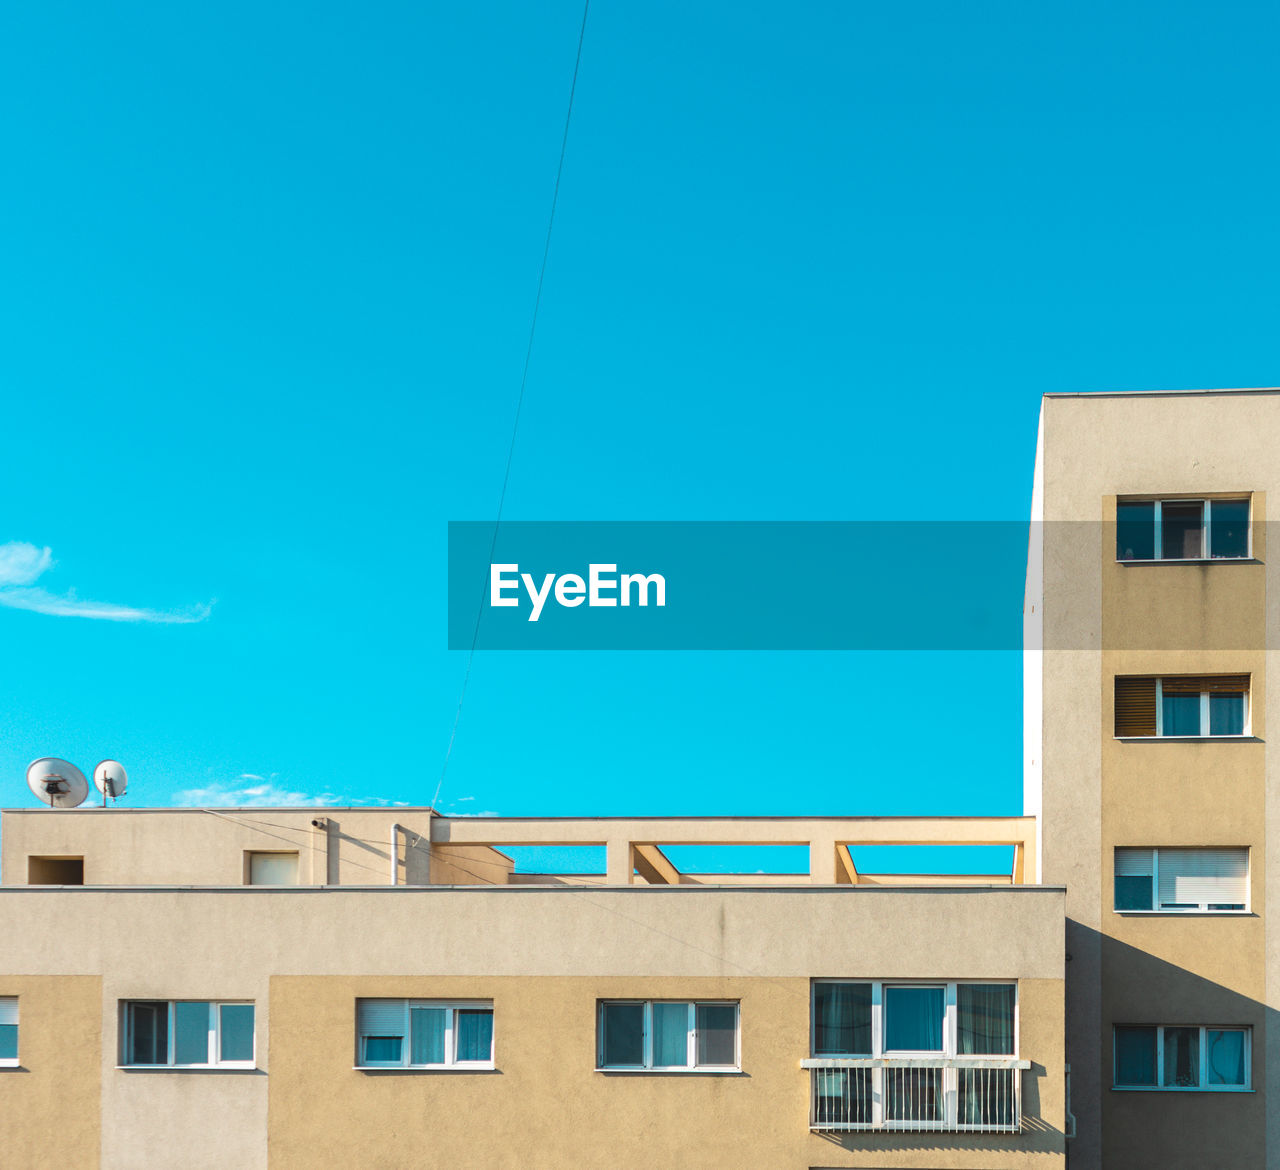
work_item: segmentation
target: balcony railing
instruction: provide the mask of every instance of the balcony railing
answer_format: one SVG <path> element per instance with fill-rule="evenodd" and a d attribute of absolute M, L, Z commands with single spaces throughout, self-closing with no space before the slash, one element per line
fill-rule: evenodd
<path fill-rule="evenodd" d="M 1021 1071 L 1030 1067 L 1030 1062 L 1010 1057 L 923 1057 L 915 1058 L 815 1058 L 802 1061 L 802 1067 L 811 1070 L 811 1131 L 938 1131 L 990 1133 L 1015 1133 L 1021 1130 Z"/>

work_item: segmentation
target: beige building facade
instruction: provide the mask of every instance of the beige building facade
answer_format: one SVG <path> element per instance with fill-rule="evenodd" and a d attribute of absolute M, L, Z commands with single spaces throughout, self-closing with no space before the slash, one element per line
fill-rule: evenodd
<path fill-rule="evenodd" d="M 914 1170 L 1280 1168 L 1280 1115 L 1266 1095 L 1280 1080 L 1280 936 L 1268 913 L 1269 878 L 1279 869 L 1280 765 L 1266 750 L 1280 689 L 1267 686 L 1280 627 L 1280 583 L 1268 557 L 1267 508 L 1280 483 L 1280 390 L 1047 396 L 1037 444 L 1025 611 L 1024 816 L 938 818 L 445 818 L 428 809 L 7 810 L 0 854 L 0 1149 L 5 1167 L 610 1167 Z M 1006 845 L 1008 872 L 947 877 L 859 872 L 858 845 Z M 705 874 L 678 868 L 672 846 L 791 845 L 807 851 L 803 873 Z M 595 874 L 533 873 L 513 859 L 529 846 L 588 846 L 601 859 Z"/>
<path fill-rule="evenodd" d="M 1044 400 L 1037 457 L 1026 611 L 1026 804 L 1041 826 L 1040 879 L 1067 887 L 1067 1046 L 1078 1135 L 1069 1146 L 1072 1168 L 1280 1167 L 1280 1112 L 1266 1094 L 1280 1079 L 1280 1035 L 1271 1018 L 1280 994 L 1280 935 L 1268 913 L 1268 892 L 1280 853 L 1266 847 L 1280 827 L 1280 764 L 1267 748 L 1267 726 L 1280 726 L 1269 678 L 1280 619 L 1278 570 L 1267 558 L 1267 508 L 1280 484 L 1280 392 L 1271 390 L 1154 394 L 1054 395 Z"/>
<path fill-rule="evenodd" d="M 1067 1123 L 1064 1035 L 1063 890 L 1025 880 L 1034 863 L 1035 823 L 1027 818 L 624 820 L 449 820 L 425 810 L 113 810 L 11 810 L 4 815 L 0 1003 L 16 1003 L 16 1060 L 0 1070 L 0 1147 L 17 1167 L 506 1167 L 1033 1168 L 1063 1166 Z M 857 873 L 849 846 L 865 842 L 1003 843 L 1019 861 L 1007 874 L 950 878 Z M 701 875 L 679 872 L 662 846 L 722 842 L 807 844 L 815 861 L 807 875 Z M 518 874 L 500 847 L 550 843 L 602 845 L 610 865 L 599 875 Z M 44 884 L 50 876 L 82 876 L 83 884 Z"/>

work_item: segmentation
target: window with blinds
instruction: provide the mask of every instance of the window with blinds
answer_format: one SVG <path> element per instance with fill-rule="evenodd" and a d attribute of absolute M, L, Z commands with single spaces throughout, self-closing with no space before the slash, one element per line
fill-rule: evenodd
<path fill-rule="evenodd" d="M 1122 847 L 1115 850 L 1115 910 L 1121 911 L 1196 912 L 1241 912 L 1248 909 L 1249 893 L 1248 848 L 1142 848 Z"/>
<path fill-rule="evenodd" d="M 1249 674 L 1117 677 L 1115 681 L 1115 736 L 1125 738 L 1240 736 L 1249 735 Z"/>
<path fill-rule="evenodd" d="M 18 997 L 0 997 L 0 1066 L 18 1066 Z"/>
<path fill-rule="evenodd" d="M 654 1070 L 705 1069 L 723 1071 L 738 1070 L 739 1005 L 735 1002 L 651 1001 L 599 1001 L 598 1010 L 597 1067 L 601 1069 Z"/>
<path fill-rule="evenodd" d="M 357 1004 L 357 1065 L 368 1068 L 493 1068 L 493 1008 L 490 1002 L 455 1002 L 396 999 L 358 999 Z"/>

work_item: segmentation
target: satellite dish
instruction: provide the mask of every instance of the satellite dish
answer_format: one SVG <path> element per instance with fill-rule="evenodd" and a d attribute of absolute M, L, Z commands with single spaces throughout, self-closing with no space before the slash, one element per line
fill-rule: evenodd
<path fill-rule="evenodd" d="M 55 808 L 74 808 L 83 803 L 89 793 L 88 783 L 83 774 L 76 766 L 65 760 L 44 756 L 29 765 L 26 775 L 28 786 L 39 799 Z"/>
<path fill-rule="evenodd" d="M 117 799 L 125 794 L 127 787 L 127 775 L 124 766 L 118 762 L 110 759 L 100 762 L 95 768 L 93 774 L 94 785 L 103 796 Z"/>

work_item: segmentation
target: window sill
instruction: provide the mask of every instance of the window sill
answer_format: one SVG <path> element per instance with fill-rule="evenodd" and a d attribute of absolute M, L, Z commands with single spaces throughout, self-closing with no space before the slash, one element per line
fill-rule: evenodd
<path fill-rule="evenodd" d="M 1250 734 L 1236 735 L 1178 736 L 1112 736 L 1115 741 L 1128 743 L 1193 743 L 1216 742 L 1263 742 L 1260 737 Z"/>
<path fill-rule="evenodd" d="M 229 1064 L 225 1065 L 194 1066 L 152 1065 L 117 1065 L 115 1070 L 136 1073 L 201 1074 L 253 1074 L 263 1072 L 254 1064 Z"/>
<path fill-rule="evenodd" d="M 1261 560 L 1253 556 L 1244 557 L 1212 557 L 1190 558 L 1153 558 L 1147 559 L 1125 558 L 1116 558 L 1115 563 L 1124 566 L 1181 565 L 1256 564 L 1263 564 Z"/>
<path fill-rule="evenodd" d="M 494 1073 L 499 1071 L 494 1064 L 475 1064 L 473 1065 L 436 1066 L 352 1066 L 353 1071 L 374 1074 L 395 1074 L 408 1075 L 455 1074 Z"/>
<path fill-rule="evenodd" d="M 1255 918 L 1259 916 L 1250 910 L 1217 911 L 1203 910 L 1113 910 L 1114 914 L 1123 917 L 1171 918 L 1180 917 L 1215 918 Z"/>
<path fill-rule="evenodd" d="M 693 1075 L 714 1076 L 741 1076 L 745 1075 L 739 1067 L 715 1066 L 684 1068 L 651 1068 L 603 1066 L 594 1068 L 594 1072 L 615 1075 L 658 1076 L 689 1076 Z"/>
<path fill-rule="evenodd" d="M 1129 1093 L 1202 1093 L 1214 1095 L 1226 1094 L 1231 1095 L 1252 1094 L 1256 1091 L 1251 1088 L 1226 1086 L 1206 1087 L 1199 1086 L 1191 1087 L 1139 1086 L 1113 1086 L 1110 1091 Z"/>
<path fill-rule="evenodd" d="M 0 1060 L 0 1071 L 21 1069 L 20 1061 L 17 1059 L 10 1060 Z"/>

